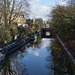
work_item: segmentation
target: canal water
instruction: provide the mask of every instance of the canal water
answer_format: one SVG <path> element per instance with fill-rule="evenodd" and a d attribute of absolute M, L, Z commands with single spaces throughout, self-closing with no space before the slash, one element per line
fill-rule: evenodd
<path fill-rule="evenodd" d="M 54 39 L 43 38 L 39 38 L 39 39 L 35 41 L 28 44 L 26 45 L 28 46 L 23 47 L 22 50 L 19 51 L 13 55 L 10 56 L 13 57 L 9 60 L 8 61 L 5 65 L 3 69 L 1 70 L 0 75 L 70 75 L 68 71 L 69 71 L 66 65 L 64 64 L 66 64 L 66 60 L 68 59 L 64 59 L 64 55 L 62 58 L 60 58 L 62 54 L 60 50 L 61 50 L 59 46 L 58 48 L 58 44 L 56 48 L 56 46 L 52 46 L 54 45 L 53 43 Z M 54 53 L 54 50 L 58 50 L 58 52 Z M 62 65 L 61 61 L 62 62 L 65 61 Z M 65 69 L 64 67 L 65 65 Z M 63 60 L 60 60 L 61 59 Z"/>

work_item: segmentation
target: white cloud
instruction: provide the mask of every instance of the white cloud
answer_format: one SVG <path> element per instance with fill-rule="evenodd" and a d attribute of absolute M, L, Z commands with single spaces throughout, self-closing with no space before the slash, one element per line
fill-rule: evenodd
<path fill-rule="evenodd" d="M 33 4 L 40 2 L 40 0 L 33 0 L 35 1 L 31 0 L 30 1 L 30 3 Z"/>
<path fill-rule="evenodd" d="M 35 56 L 39 56 L 39 52 L 34 50 L 28 50 L 28 53 L 31 53 L 35 55 Z"/>
<path fill-rule="evenodd" d="M 47 19 L 48 17 L 47 16 L 51 11 L 52 5 L 51 7 L 46 5 L 42 5 L 40 4 L 40 0 L 33 0 L 35 1 L 31 0 L 30 5 L 31 3 L 31 9 L 30 18 L 40 18 Z M 67 0 L 63 1 L 65 0 L 60 0 L 59 4 L 58 2 L 57 4 L 63 5 L 67 5 Z M 56 5 L 56 3 L 55 2 L 53 6 L 57 6 Z"/>
<path fill-rule="evenodd" d="M 35 0 L 33 1 L 39 2 L 41 0 Z"/>
<path fill-rule="evenodd" d="M 35 17 L 35 14 L 38 18 L 39 16 L 42 17 L 44 16 L 48 13 L 49 7 L 45 6 L 36 5 L 33 7 L 32 8 L 33 11 L 32 11 Z"/>
<path fill-rule="evenodd" d="M 67 1 L 69 0 L 61 0 L 58 4 L 65 6 L 67 5 Z"/>
<path fill-rule="evenodd" d="M 35 0 L 34 3 L 35 1 L 34 5 L 31 6 L 31 11 L 30 18 L 43 18 L 43 19 L 47 18 L 47 16 L 51 9 L 50 7 L 44 5 L 40 5 L 39 2 L 41 0 Z M 31 4 L 33 4 L 32 2 Z M 37 1 L 37 2 L 36 3 L 36 1 Z"/>

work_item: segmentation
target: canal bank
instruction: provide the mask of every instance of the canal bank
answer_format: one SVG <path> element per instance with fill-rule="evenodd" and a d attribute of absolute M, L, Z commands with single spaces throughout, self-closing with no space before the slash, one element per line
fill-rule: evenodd
<path fill-rule="evenodd" d="M 67 63 L 68 61 L 69 63 L 68 67 L 70 65 L 72 70 L 73 70 L 74 75 L 75 75 L 75 60 L 73 56 L 69 51 L 62 41 L 61 40 L 57 34 L 56 36 L 57 38 L 60 43 L 62 48 L 64 52 L 64 53 L 68 59 Z"/>
<path fill-rule="evenodd" d="M 5 74 L 7 73 L 7 75 L 10 73 L 10 74 L 12 73 L 16 75 L 29 75 L 27 74 L 32 75 L 73 75 L 71 69 L 70 65 L 69 67 L 68 64 L 66 56 L 62 50 L 62 48 L 57 40 L 57 43 L 56 40 L 51 38 L 41 38 L 35 41 L 30 43 L 30 44 L 20 51 L 18 51 L 20 52 L 12 57 L 14 58 L 12 58 L 6 63 L 4 67 L 1 71 L 4 75 Z"/>
<path fill-rule="evenodd" d="M 54 68 L 53 68 L 55 71 L 55 75 L 75 75 L 74 72 L 75 68 L 74 70 L 74 66 L 70 59 L 70 57 L 69 57 L 64 49 L 57 38 L 53 41 L 53 45 L 51 47 L 53 57 L 54 61 Z"/>

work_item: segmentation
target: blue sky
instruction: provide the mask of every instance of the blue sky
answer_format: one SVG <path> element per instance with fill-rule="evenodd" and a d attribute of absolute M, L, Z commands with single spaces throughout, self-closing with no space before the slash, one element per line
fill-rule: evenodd
<path fill-rule="evenodd" d="M 56 3 L 60 2 L 60 0 L 40 0 L 40 5 L 52 6 Z"/>
<path fill-rule="evenodd" d="M 47 20 L 48 17 L 47 16 L 51 11 L 53 7 L 57 4 L 64 5 L 66 5 L 66 2 L 67 0 L 66 1 L 62 0 L 30 0 L 31 9 L 30 18 L 34 18 L 32 19 L 37 18 L 44 18 L 42 19 Z"/>

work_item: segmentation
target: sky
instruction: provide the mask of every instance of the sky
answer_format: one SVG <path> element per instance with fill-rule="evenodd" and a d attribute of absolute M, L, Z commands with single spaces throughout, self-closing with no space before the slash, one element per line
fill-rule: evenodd
<path fill-rule="evenodd" d="M 34 19 L 37 18 L 43 18 L 43 20 L 47 20 L 48 18 L 48 16 L 47 16 L 51 11 L 53 7 L 55 7 L 56 4 L 65 5 L 66 5 L 66 1 L 68 0 L 30 0 L 30 5 L 31 9 L 30 18 Z"/>

